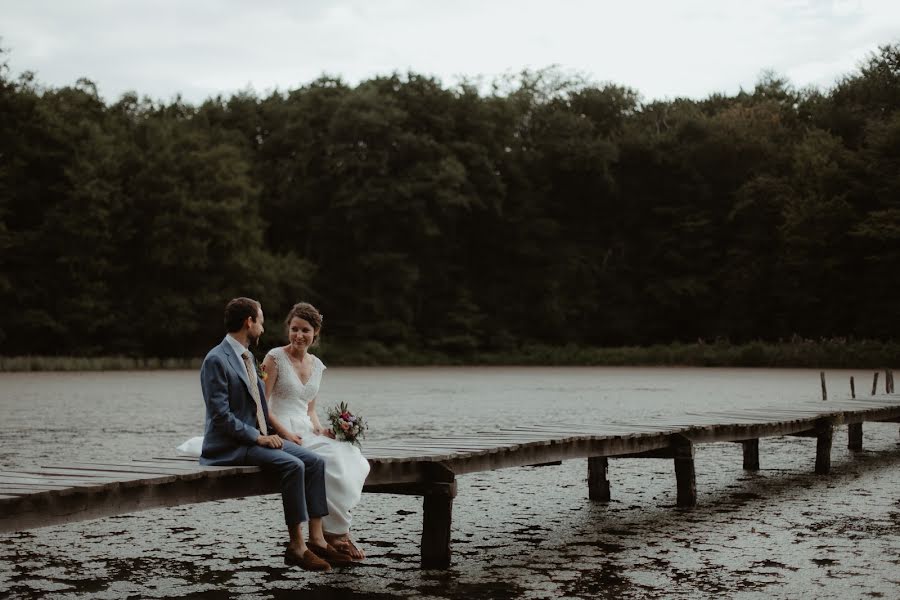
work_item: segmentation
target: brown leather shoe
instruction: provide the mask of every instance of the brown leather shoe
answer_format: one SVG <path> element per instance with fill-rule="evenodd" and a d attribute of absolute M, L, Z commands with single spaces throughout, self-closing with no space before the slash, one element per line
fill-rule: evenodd
<path fill-rule="evenodd" d="M 327 572 L 332 570 L 331 565 L 309 549 L 312 546 L 308 546 L 306 551 L 301 554 L 296 550 L 290 547 L 286 549 L 284 557 L 285 564 L 289 565 L 298 566 L 304 570 L 315 571 L 320 571 Z"/>
<path fill-rule="evenodd" d="M 323 547 L 312 544 L 307 541 L 307 548 L 314 553 L 320 558 L 335 566 L 345 566 L 353 564 L 355 561 L 348 555 L 337 550 L 329 544 Z"/>

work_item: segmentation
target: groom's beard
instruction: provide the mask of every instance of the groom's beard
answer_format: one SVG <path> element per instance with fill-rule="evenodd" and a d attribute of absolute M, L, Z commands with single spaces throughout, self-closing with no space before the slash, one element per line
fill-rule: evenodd
<path fill-rule="evenodd" d="M 255 336 L 251 334 L 248 333 L 248 342 L 250 346 L 258 346 L 259 342 L 259 336 Z"/>

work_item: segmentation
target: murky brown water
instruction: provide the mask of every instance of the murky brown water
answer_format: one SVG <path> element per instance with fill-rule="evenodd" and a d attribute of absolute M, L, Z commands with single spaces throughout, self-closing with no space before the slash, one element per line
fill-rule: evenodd
<path fill-rule="evenodd" d="M 743 473 L 739 444 L 701 445 L 697 452 L 698 508 L 677 510 L 671 460 L 619 460 L 610 465 L 614 501 L 606 505 L 587 500 L 585 460 L 566 461 L 562 466 L 522 468 L 462 476 L 454 508 L 453 565 L 447 572 L 418 569 L 421 499 L 367 494 L 356 515 L 356 535 L 370 556 L 364 565 L 326 575 L 309 574 L 281 564 L 281 510 L 278 495 L 165 509 L 0 536 L 0 597 L 29 598 L 384 598 L 669 598 L 900 598 L 900 441 L 897 424 L 865 424 L 865 451 L 848 453 L 845 428 L 836 433 L 831 476 L 813 476 L 815 440 L 795 438 L 762 440 L 760 473 Z M 535 368 L 335 369 L 328 370 L 320 402 L 324 407 L 345 399 L 371 420 L 371 440 L 469 431 L 509 423 L 571 421 L 579 415 L 619 421 L 697 410 L 782 404 L 821 397 L 817 370 Z M 199 432 L 203 416 L 196 372 L 139 373 L 0 374 L 0 465 L 7 467 L 50 463 L 76 457 L 89 460 L 158 455 Z M 830 397 L 847 394 L 849 375 L 856 375 L 857 389 L 871 386 L 871 373 L 834 371 L 828 375 Z"/>

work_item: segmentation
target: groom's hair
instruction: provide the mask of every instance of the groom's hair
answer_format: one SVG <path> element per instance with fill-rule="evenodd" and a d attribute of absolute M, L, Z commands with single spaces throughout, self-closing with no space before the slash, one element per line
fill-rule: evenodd
<path fill-rule="evenodd" d="M 224 323 L 227 332 L 231 333 L 240 331 L 245 321 L 249 317 L 255 322 L 258 316 L 260 308 L 260 303 L 255 300 L 244 297 L 239 297 L 229 301 L 225 308 Z"/>

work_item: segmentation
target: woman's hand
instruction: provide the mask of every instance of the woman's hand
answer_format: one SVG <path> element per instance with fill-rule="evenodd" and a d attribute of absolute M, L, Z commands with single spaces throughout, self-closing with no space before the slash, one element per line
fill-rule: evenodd
<path fill-rule="evenodd" d="M 286 429 L 283 426 L 276 430 L 278 434 L 283 440 L 287 440 L 299 445 L 302 445 L 302 439 L 301 437 Z"/>
<path fill-rule="evenodd" d="M 314 432 L 316 435 L 328 437 L 334 439 L 334 432 L 329 428 L 319 427 L 314 430 Z"/>

